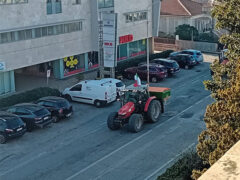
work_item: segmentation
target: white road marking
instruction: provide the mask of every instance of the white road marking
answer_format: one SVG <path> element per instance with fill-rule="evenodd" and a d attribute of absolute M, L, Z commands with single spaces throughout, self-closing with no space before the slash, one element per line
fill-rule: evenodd
<path fill-rule="evenodd" d="M 159 127 L 164 125 L 165 123 L 170 121 L 172 120 L 183 113 L 191 108 L 198 103 L 195 103 L 195 104 L 191 106 L 174 116 L 161 124 L 158 124 L 160 125 L 154 127 L 150 130 L 146 132 L 140 136 L 136 138 L 124 145 L 115 150 L 109 154 L 94 162 L 88 166 L 82 169 L 66 179 L 67 180 L 71 180 L 75 178 L 82 173 L 86 171 L 100 162 L 106 159 L 116 153 L 124 148 L 140 139 L 149 134 L 155 129 Z M 199 101 L 201 101 L 209 97 L 211 97 L 209 96 L 211 95 L 207 96 L 201 100 Z M 169 163 L 172 161 L 171 159 Z"/>
<path fill-rule="evenodd" d="M 190 149 L 194 146 L 196 145 L 196 143 L 192 143 L 192 144 L 188 146 L 185 150 L 175 156 L 175 157 L 171 159 L 160 167 L 160 168 L 157 169 L 152 173 L 143 180 L 148 180 L 154 176 L 159 172 L 165 167 L 177 158 Z"/>
<path fill-rule="evenodd" d="M 113 151 L 107 155 L 96 161 L 91 164 L 83 169 L 74 174 L 66 179 L 66 180 L 70 180 L 74 178 L 80 174 L 86 171 L 90 168 L 94 166 L 100 162 L 106 159 L 117 152 L 121 150 L 127 146 L 135 142 L 145 136 L 152 132 L 152 130 L 150 130 L 146 132 L 140 136 L 136 138 L 124 145 Z"/>

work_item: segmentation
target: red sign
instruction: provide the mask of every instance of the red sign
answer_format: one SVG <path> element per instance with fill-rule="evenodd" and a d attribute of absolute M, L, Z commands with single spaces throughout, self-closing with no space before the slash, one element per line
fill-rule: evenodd
<path fill-rule="evenodd" d="M 134 35 L 131 34 L 127 35 L 119 37 L 119 44 L 127 43 L 133 41 L 133 36 Z"/>

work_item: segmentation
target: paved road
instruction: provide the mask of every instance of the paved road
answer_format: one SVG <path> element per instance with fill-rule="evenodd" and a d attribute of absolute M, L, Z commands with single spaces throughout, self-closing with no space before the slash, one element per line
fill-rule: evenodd
<path fill-rule="evenodd" d="M 203 118 L 206 106 L 212 102 L 208 92 L 204 90 L 203 81 L 210 78 L 209 67 L 209 63 L 204 63 L 190 70 L 183 70 L 175 77 L 169 78 L 157 84 L 158 85 L 172 88 L 172 96 L 166 104 L 166 113 L 162 115 L 161 120 L 155 124 L 145 124 L 143 131 L 136 134 L 128 132 L 127 127 L 117 131 L 110 131 L 106 125 L 106 120 L 109 112 L 116 111 L 120 106 L 117 102 L 105 108 L 98 109 L 90 105 L 73 103 L 75 113 L 71 119 L 65 120 L 44 129 L 40 129 L 30 133 L 26 133 L 23 137 L 9 141 L 8 143 L 0 146 L 0 179 L 9 180 L 20 180 L 37 179 L 46 180 L 50 179 L 67 180 L 103 179 L 104 180 L 153 179 L 160 173 L 170 166 L 179 155 L 195 145 L 198 135 L 205 127 L 203 122 Z"/>

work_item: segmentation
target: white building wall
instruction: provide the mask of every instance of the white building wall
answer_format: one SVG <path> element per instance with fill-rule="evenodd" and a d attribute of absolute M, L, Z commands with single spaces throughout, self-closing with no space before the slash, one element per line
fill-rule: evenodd
<path fill-rule="evenodd" d="M 148 37 L 152 37 L 152 0 L 130 0 L 132 1 L 126 0 L 115 0 L 114 5 L 115 5 L 114 9 L 115 13 L 118 13 L 118 36 L 122 36 L 130 34 L 133 34 L 134 39 L 132 40 L 135 41 L 147 38 L 147 20 L 126 23 L 126 20 L 125 13 L 127 13 L 139 11 L 148 11 L 148 19 L 149 23 L 148 28 Z"/>
<path fill-rule="evenodd" d="M 73 55 L 79 54 L 91 51 L 91 11 L 90 2 L 83 0 L 80 5 L 73 5 L 74 0 L 62 0 L 62 13 L 47 15 L 46 8 L 46 0 L 29 0 L 28 3 L 24 4 L 0 5 L 0 10 L 1 14 L 0 19 L 0 32 L 11 31 L 18 29 L 26 29 L 38 26 L 52 25 L 52 23 L 59 23 L 82 19 L 82 31 L 75 32 L 58 35 L 48 36 L 35 39 L 19 41 L 10 43 L 0 44 L 0 62 L 5 62 L 6 64 L 7 71 L 42 63 Z"/>

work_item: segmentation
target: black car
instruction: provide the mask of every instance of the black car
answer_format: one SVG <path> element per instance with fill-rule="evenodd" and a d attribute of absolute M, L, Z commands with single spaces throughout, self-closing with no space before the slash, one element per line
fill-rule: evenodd
<path fill-rule="evenodd" d="M 0 112 L 0 144 L 1 144 L 5 143 L 8 139 L 21 136 L 26 132 L 26 124 L 17 116 L 7 112 L 1 111 Z"/>
<path fill-rule="evenodd" d="M 60 97 L 50 96 L 49 97 L 45 97 L 40 99 L 35 103 L 37 104 L 46 107 L 51 113 L 53 122 L 56 122 L 63 118 L 67 118 L 71 116 L 73 112 L 72 106 L 70 104 L 66 99 Z"/>
<path fill-rule="evenodd" d="M 195 66 L 197 63 L 191 55 L 185 54 L 179 54 L 175 56 L 170 56 L 170 59 L 174 60 L 178 63 L 181 68 L 188 69 L 191 67 Z"/>
<path fill-rule="evenodd" d="M 155 59 L 150 62 L 152 63 L 159 64 L 164 66 L 167 70 L 168 71 L 168 75 L 170 75 L 170 76 L 175 74 L 180 71 L 178 63 L 176 61 L 168 59 Z"/>
<path fill-rule="evenodd" d="M 26 123 L 27 129 L 28 131 L 32 131 L 35 127 L 39 127 L 42 128 L 47 125 L 51 123 L 52 123 L 51 114 L 45 107 L 36 104 L 26 103 L 21 103 L 23 104 L 18 104 L 13 106 L 9 108 L 8 109 L 7 111 L 17 115 L 19 117 Z"/>

